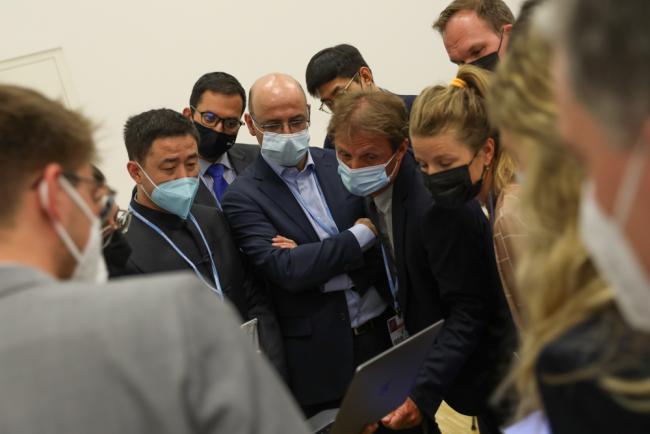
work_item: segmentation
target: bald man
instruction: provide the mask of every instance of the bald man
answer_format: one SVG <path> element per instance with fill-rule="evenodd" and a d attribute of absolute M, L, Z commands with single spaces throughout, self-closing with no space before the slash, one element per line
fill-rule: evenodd
<path fill-rule="evenodd" d="M 337 173 L 338 164 L 333 151 L 309 147 L 309 109 L 303 89 L 295 79 L 283 74 L 269 74 L 256 81 L 249 93 L 249 112 L 244 116 L 248 129 L 261 145 L 261 155 L 246 172 L 238 177 L 224 195 L 222 204 L 240 247 L 268 283 L 277 312 L 284 341 L 289 372 L 289 385 L 307 418 L 325 409 L 338 407 L 356 366 L 392 346 L 386 323 L 394 314 L 392 298 L 375 238 L 377 231 L 368 219 L 364 219 L 362 198 L 349 194 Z"/>

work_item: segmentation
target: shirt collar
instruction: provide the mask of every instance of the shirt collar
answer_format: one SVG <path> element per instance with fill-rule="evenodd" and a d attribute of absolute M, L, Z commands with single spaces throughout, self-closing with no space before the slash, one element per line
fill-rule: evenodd
<path fill-rule="evenodd" d="M 224 152 L 218 160 L 214 162 L 210 162 L 199 157 L 200 172 L 200 176 L 204 176 L 209 167 L 217 163 L 222 164 L 226 169 L 233 170 L 233 168 L 227 152 Z"/>
<path fill-rule="evenodd" d="M 273 161 L 269 159 L 263 154 L 261 155 L 265 161 L 271 168 L 280 178 L 285 179 L 289 175 L 293 173 L 297 174 L 306 172 L 308 173 L 312 171 L 315 165 L 310 152 L 308 149 L 307 154 L 307 160 L 305 166 L 302 171 L 298 172 L 298 169 L 294 167 L 290 167 L 282 166 Z"/>
<path fill-rule="evenodd" d="M 391 183 L 388 188 L 387 188 L 382 192 L 373 198 L 374 202 L 378 209 L 380 211 L 384 214 L 388 213 L 390 209 L 392 204 L 392 200 L 393 184 Z"/>

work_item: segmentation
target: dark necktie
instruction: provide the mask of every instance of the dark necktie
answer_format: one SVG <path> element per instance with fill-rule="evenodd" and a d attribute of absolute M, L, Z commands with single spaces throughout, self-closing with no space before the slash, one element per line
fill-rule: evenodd
<path fill-rule="evenodd" d="M 222 197 L 228 186 L 228 184 L 223 175 L 224 175 L 225 166 L 220 163 L 214 163 L 208 168 L 206 172 L 212 177 L 213 181 L 213 190 L 215 195 L 219 202 L 221 202 Z"/>

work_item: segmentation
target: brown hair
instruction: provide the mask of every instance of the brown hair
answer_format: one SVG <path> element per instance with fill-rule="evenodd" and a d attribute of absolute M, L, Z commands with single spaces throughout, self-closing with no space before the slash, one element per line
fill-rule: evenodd
<path fill-rule="evenodd" d="M 32 90 L 8 85 L 0 85 L 0 144 L 3 154 L 0 160 L 0 195 L 3 199 L 3 204 L 0 208 L 0 220 L 3 224 L 11 222 L 20 202 L 20 197 L 33 181 L 32 177 L 50 163 L 58 163 L 67 171 L 73 171 L 94 158 L 94 145 L 92 137 L 93 129 L 90 122 L 80 114 L 65 108 L 61 103 L 51 100 Z"/>
<path fill-rule="evenodd" d="M 359 91 L 347 93 L 337 98 L 335 111 L 331 118 L 328 128 L 328 134 L 334 138 L 335 143 L 341 138 L 349 139 L 365 133 L 372 136 L 387 137 L 394 151 L 400 146 L 407 137 L 408 117 L 405 105 L 401 98 L 391 93 L 380 91 Z"/>
<path fill-rule="evenodd" d="M 476 12 L 479 18 L 485 20 L 496 33 L 500 33 L 503 26 L 514 23 L 515 19 L 513 14 L 509 7 L 501 0 L 453 0 L 440 14 L 437 20 L 433 25 L 433 28 L 443 34 L 450 19 L 457 13 L 464 10 L 472 10 Z"/>
<path fill-rule="evenodd" d="M 492 126 L 489 120 L 485 97 L 490 85 L 490 72 L 471 65 L 462 65 L 458 71 L 455 84 L 444 86 L 439 85 L 426 88 L 416 99 L 412 108 L 410 120 L 410 136 L 433 136 L 447 132 L 453 132 L 461 143 L 466 144 L 475 154 L 481 149 L 489 138 L 495 138 L 495 154 L 493 164 L 493 189 L 497 194 L 508 184 L 512 182 L 516 168 L 512 157 L 499 146 L 496 131 Z"/>

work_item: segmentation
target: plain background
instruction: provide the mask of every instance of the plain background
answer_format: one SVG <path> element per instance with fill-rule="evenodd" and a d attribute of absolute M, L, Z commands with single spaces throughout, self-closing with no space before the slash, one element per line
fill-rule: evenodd
<path fill-rule="evenodd" d="M 0 20 L 0 60 L 21 56 L 57 47 L 62 47 L 78 107 L 97 124 L 96 140 L 100 151 L 99 166 L 105 173 L 111 186 L 118 190 L 121 206 L 128 204 L 133 183 L 126 171 L 127 157 L 122 138 L 122 127 L 129 116 L 149 109 L 165 107 L 180 111 L 187 106 L 192 85 L 204 72 L 225 71 L 237 77 L 246 90 L 261 75 L 276 71 L 291 74 L 304 84 L 305 68 L 310 58 L 320 49 L 341 43 L 350 43 L 358 48 L 371 68 L 377 84 L 395 93 L 417 94 L 426 86 L 447 82 L 453 78 L 456 67 L 449 62 L 439 35 L 432 28 L 432 23 L 450 0 L 331 0 L 327 2 L 288 0 L 252 0 L 237 2 L 198 0 L 187 2 L 164 0 L 116 0 L 108 1 L 86 0 L 20 0 L 3 4 Z M 312 107 L 311 144 L 322 146 L 329 116 L 317 110 L 321 102 L 309 98 Z M 238 142 L 257 143 L 243 126 L 239 133 Z M 523 0 L 506 0 L 516 15 Z"/>

